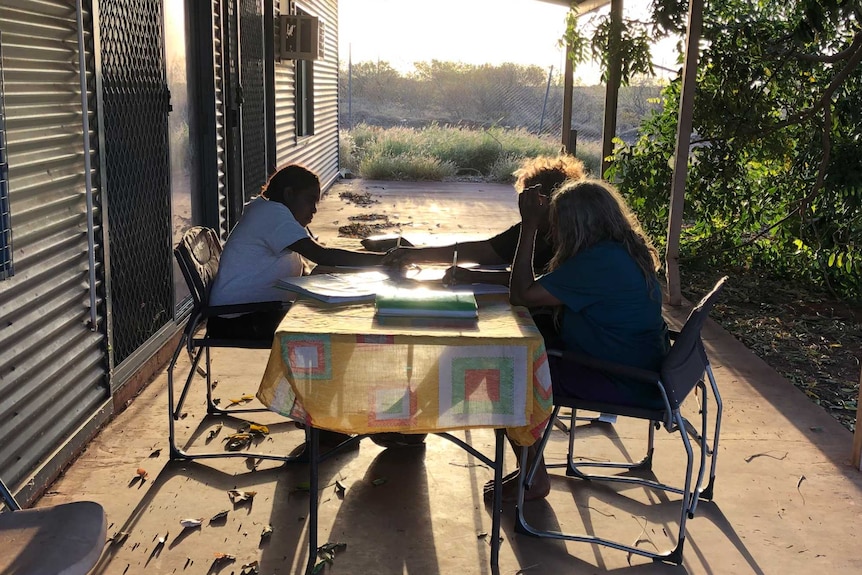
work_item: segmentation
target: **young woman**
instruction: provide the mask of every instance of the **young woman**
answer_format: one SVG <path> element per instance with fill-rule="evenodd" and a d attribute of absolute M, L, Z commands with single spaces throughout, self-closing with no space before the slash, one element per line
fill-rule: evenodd
<path fill-rule="evenodd" d="M 289 299 L 292 293 L 274 287 L 277 279 L 302 275 L 303 265 L 301 256 L 318 264 L 330 266 L 341 265 L 359 266 L 381 264 L 385 254 L 354 251 L 325 247 L 312 238 L 307 229 L 316 212 L 321 193 L 318 176 L 304 167 L 294 164 L 280 168 L 269 179 L 260 194 L 245 205 L 242 217 L 230 234 L 220 259 L 219 269 L 210 294 L 210 305 L 228 305 Z M 217 337 L 246 338 L 258 339 L 272 337 L 285 312 L 262 312 L 241 315 L 237 317 L 214 317 L 208 320 L 209 333 Z"/>
<path fill-rule="evenodd" d="M 659 264 L 657 252 L 618 192 L 606 182 L 585 179 L 567 183 L 549 197 L 536 190 L 525 190 L 519 198 L 522 227 L 511 275 L 510 300 L 514 305 L 555 307 L 560 340 L 564 348 L 628 366 L 657 370 L 669 349 L 667 328 L 662 316 L 662 295 L 656 274 Z M 588 369 L 560 369 L 556 358 L 548 358 L 555 393 L 592 400 L 651 407 L 661 403 L 658 391 L 647 384 L 608 377 Z M 542 221 L 548 218 L 555 251 L 549 265 L 549 272 L 536 279 L 531 261 L 535 242 Z M 541 464 L 527 498 L 536 499 L 547 495 L 550 485 L 545 467 Z M 517 491 L 516 475 L 504 487 L 509 498 Z M 535 448 L 531 448 L 530 463 L 535 456 Z"/>

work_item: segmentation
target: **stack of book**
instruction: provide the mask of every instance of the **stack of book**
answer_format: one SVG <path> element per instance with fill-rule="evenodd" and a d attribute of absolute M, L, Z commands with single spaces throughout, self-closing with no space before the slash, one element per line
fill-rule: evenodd
<path fill-rule="evenodd" d="M 451 318 L 468 319 L 474 319 L 478 317 L 476 298 L 470 291 L 435 290 L 418 288 L 400 288 L 391 291 L 378 293 L 375 300 L 376 312 L 378 316 L 387 317 Z"/>

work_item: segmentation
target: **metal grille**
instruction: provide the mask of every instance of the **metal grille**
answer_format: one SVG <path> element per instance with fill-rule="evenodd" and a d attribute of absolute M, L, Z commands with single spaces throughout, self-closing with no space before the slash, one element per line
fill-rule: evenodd
<path fill-rule="evenodd" d="M 265 100 L 263 15 L 260 0 L 241 0 L 240 15 L 240 39 L 241 77 L 243 98 L 242 111 L 242 141 L 244 172 L 244 199 L 247 201 L 258 194 L 267 177 L 266 162 L 266 104 Z"/>
<path fill-rule="evenodd" d="M 5 118 L 5 111 L 4 104 L 5 96 L 3 78 L 2 51 L 2 35 L 0 35 L 0 280 L 6 279 L 13 275 L 11 219 L 8 190 L 8 163 L 6 151 Z"/>
<path fill-rule="evenodd" d="M 120 363 L 173 318 L 171 248 L 168 137 L 167 115 L 169 102 L 162 51 L 161 0 L 101 0 L 100 5 L 100 21 L 105 141 L 111 144 L 105 148 L 105 182 L 108 193 L 114 361 Z"/>

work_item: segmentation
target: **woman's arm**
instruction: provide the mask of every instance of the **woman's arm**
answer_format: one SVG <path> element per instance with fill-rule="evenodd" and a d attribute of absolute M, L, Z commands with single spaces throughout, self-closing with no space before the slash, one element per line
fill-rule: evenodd
<path fill-rule="evenodd" d="M 305 258 L 320 265 L 329 266 L 365 266 L 382 265 L 385 253 L 361 252 L 342 249 L 325 247 L 309 237 L 297 241 L 290 245 L 289 249 L 298 253 Z"/>
<path fill-rule="evenodd" d="M 510 282 L 510 302 L 514 305 L 520 305 L 530 307 L 563 305 L 560 301 L 535 280 L 532 260 L 539 223 L 542 219 L 547 217 L 547 198 L 539 195 L 538 190 L 530 190 L 521 193 L 519 197 L 519 207 L 521 211 L 522 221 L 521 232 L 512 267 Z"/>
<path fill-rule="evenodd" d="M 442 246 L 410 247 L 399 248 L 390 254 L 391 259 L 407 264 L 416 263 L 444 263 L 451 262 L 453 258 L 453 251 L 457 246 L 459 262 L 470 262 L 482 265 L 502 265 L 511 263 L 502 259 L 494 250 L 488 240 L 481 240 Z"/>

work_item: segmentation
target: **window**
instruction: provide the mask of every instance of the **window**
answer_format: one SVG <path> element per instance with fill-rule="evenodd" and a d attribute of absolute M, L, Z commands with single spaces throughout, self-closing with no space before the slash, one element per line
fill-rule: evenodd
<path fill-rule="evenodd" d="M 314 97 L 313 60 L 304 60 L 296 59 L 295 64 L 295 93 L 296 133 L 298 137 L 314 135 Z M 297 8 L 296 11 L 297 15 L 306 15 L 303 11 Z"/>
<path fill-rule="evenodd" d="M 314 134 L 314 106 L 313 83 L 313 61 L 309 60 L 296 60 L 296 128 L 297 136 L 309 136 Z"/>
<path fill-rule="evenodd" d="M 7 279 L 13 275 L 11 218 L 10 209 L 8 179 L 8 161 L 6 145 L 5 120 L 5 112 L 4 101 L 5 95 L 3 81 L 2 50 L 2 41 L 0 41 L 0 280 Z"/>

